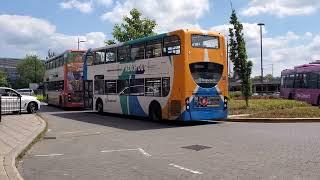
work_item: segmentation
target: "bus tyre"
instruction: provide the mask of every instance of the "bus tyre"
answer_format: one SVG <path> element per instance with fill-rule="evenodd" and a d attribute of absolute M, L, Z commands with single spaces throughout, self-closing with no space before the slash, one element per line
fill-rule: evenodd
<path fill-rule="evenodd" d="M 101 100 L 100 99 L 97 101 L 96 108 L 97 112 L 98 110 L 98 113 L 103 113 L 103 104 Z"/>
<path fill-rule="evenodd" d="M 37 103 L 33 102 L 30 102 L 27 107 L 27 112 L 31 114 L 36 113 L 36 112 L 38 108 L 37 107 Z"/>
<path fill-rule="evenodd" d="M 162 120 L 162 116 L 161 107 L 159 104 L 160 103 L 154 102 L 152 103 L 151 104 L 149 108 L 149 119 L 153 121 L 158 121 Z"/>
<path fill-rule="evenodd" d="M 61 95 L 59 98 L 59 107 L 62 108 L 63 108 L 62 99 Z"/>
<path fill-rule="evenodd" d="M 288 98 L 289 100 L 293 100 L 293 95 L 290 93 Z"/>

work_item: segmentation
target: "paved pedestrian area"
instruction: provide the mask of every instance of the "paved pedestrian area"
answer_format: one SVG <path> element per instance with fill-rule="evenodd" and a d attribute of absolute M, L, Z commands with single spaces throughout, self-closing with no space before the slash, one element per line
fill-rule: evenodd
<path fill-rule="evenodd" d="M 169 180 L 191 179 L 218 180 L 254 180 L 261 179 L 316 180 L 320 179 L 320 123 L 248 123 L 228 122 L 184 125 L 182 124 L 151 122 L 147 120 L 133 119 L 126 117 L 111 116 L 79 111 L 64 111 L 51 107 L 42 107 L 42 114 L 48 122 L 48 132 L 45 139 L 33 146 L 24 157 L 19 166 L 19 171 L 26 180 L 71 180 L 86 180 L 90 179 L 99 180 L 111 179 L 118 180 L 160 180 L 164 179 Z"/>
<path fill-rule="evenodd" d="M 15 166 L 15 159 L 33 140 L 45 127 L 45 122 L 38 117 L 34 114 L 24 114 L 20 115 L 11 115 L 3 116 L 0 125 L 0 180 L 15 179 L 21 179 L 21 177 L 17 170 Z"/>

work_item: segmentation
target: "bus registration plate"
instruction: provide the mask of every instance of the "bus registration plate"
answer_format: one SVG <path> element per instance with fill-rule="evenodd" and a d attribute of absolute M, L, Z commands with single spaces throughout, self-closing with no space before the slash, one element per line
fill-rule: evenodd
<path fill-rule="evenodd" d="M 220 98 L 218 97 L 214 97 L 200 96 L 196 96 L 194 102 L 196 107 L 218 107 L 220 104 Z"/>

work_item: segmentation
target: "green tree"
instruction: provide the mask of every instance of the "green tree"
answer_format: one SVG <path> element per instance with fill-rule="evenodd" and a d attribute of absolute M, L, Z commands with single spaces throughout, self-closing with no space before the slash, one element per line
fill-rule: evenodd
<path fill-rule="evenodd" d="M 112 35 L 116 40 L 120 42 L 124 42 L 148 36 L 153 35 L 156 33 L 153 31 L 157 24 L 156 24 L 155 20 L 148 19 L 146 18 L 142 18 L 142 13 L 137 10 L 135 8 L 130 11 L 130 16 L 124 16 L 123 19 L 123 23 L 119 24 L 115 24 Z"/>
<path fill-rule="evenodd" d="M 0 86 L 8 87 L 7 86 L 9 85 L 7 77 L 7 74 L 3 71 L 0 70 Z"/>
<path fill-rule="evenodd" d="M 109 45 L 116 44 L 115 40 L 106 40 L 105 43 L 107 45 Z"/>
<path fill-rule="evenodd" d="M 271 75 L 273 74 L 268 74 L 263 78 L 267 81 L 271 81 L 275 78 Z"/>
<path fill-rule="evenodd" d="M 242 93 L 242 94 L 245 99 L 247 108 L 249 105 L 249 98 L 250 98 L 252 94 L 252 90 L 250 77 L 252 72 L 252 66 L 253 66 L 252 62 L 247 60 L 248 59 L 246 51 L 246 47 L 244 37 L 242 30 L 243 30 L 243 26 L 239 21 L 236 14 L 235 10 L 233 10 L 230 19 L 230 23 L 233 27 L 229 28 L 229 33 L 230 41 L 229 39 L 230 53 L 230 60 L 233 62 L 234 66 L 234 71 L 237 75 L 241 81 Z"/>
<path fill-rule="evenodd" d="M 252 79 L 252 81 L 261 81 L 261 76 L 254 76 Z"/>
<path fill-rule="evenodd" d="M 44 67 L 44 63 L 38 56 L 34 55 L 27 55 L 18 65 L 17 69 L 20 76 L 20 78 L 17 83 L 18 88 L 27 87 L 29 86 L 29 83 L 39 83 L 43 82 L 44 71 L 45 71 Z"/>

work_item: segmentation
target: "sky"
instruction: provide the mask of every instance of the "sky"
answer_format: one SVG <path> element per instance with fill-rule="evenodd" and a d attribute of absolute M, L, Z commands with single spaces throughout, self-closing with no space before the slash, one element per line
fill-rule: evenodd
<path fill-rule="evenodd" d="M 229 20 L 231 12 L 231 5 L 230 0 L 1 0 L 0 13 L 0 57 L 23 58 L 27 54 L 35 54 L 45 59 L 49 49 L 54 52 L 59 53 L 67 49 L 77 49 L 77 38 L 87 41 L 80 44 L 80 48 L 101 47 L 106 39 L 112 39 L 112 30 L 115 23 L 120 23 L 123 16 L 127 15 L 132 8 L 136 8 L 141 11 L 144 17 L 156 20 L 157 24 L 155 31 L 161 33 L 184 28 L 191 28 L 218 31 L 228 36 Z M 319 23 L 320 13 L 320 1 L 316 0 L 232 0 L 232 7 L 236 10 L 239 20 L 243 23 L 248 57 L 254 64 L 252 76 L 260 75 L 260 32 L 257 23 L 264 22 L 263 33 L 263 54 L 264 74 L 273 74 L 279 77 L 281 70 L 320 59 L 320 27 Z"/>

